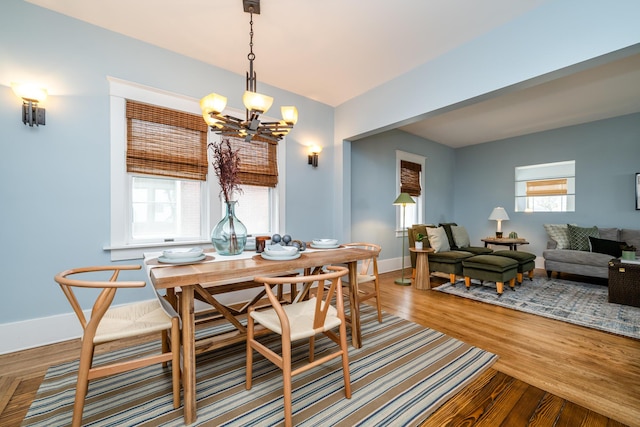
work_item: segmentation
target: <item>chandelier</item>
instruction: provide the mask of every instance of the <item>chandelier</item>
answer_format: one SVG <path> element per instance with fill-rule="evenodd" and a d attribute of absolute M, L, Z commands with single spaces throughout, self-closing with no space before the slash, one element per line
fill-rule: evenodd
<path fill-rule="evenodd" d="M 253 52 L 253 13 L 260 14 L 260 0 L 243 0 L 244 11 L 250 14 L 250 38 L 248 60 L 249 58 L 249 70 L 246 75 L 246 89 L 243 96 L 243 102 L 246 109 L 246 116 L 244 120 L 237 117 L 222 114 L 227 102 L 227 98 L 214 92 L 201 99 L 200 104 L 205 122 L 209 125 L 214 132 L 221 135 L 242 138 L 248 142 L 254 139 L 269 142 L 277 142 L 289 132 L 297 122 L 298 112 L 295 106 L 285 106 L 281 107 L 282 120 L 277 122 L 260 122 L 260 115 L 266 113 L 273 103 L 273 98 L 257 92 L 257 83 L 256 74 L 253 67 L 255 56 Z"/>

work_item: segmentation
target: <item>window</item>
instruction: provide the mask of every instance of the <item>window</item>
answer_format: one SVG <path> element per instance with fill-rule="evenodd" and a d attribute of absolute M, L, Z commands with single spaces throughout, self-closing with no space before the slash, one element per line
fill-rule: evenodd
<path fill-rule="evenodd" d="M 405 212 L 405 229 L 415 224 L 422 223 L 423 219 L 423 196 L 422 185 L 423 173 L 425 166 L 425 157 L 401 151 L 396 151 L 397 188 L 398 193 L 405 192 L 412 196 L 416 204 L 406 205 Z M 396 235 L 401 236 L 404 231 L 402 228 L 402 209 L 397 209 L 396 220 Z"/>
<path fill-rule="evenodd" d="M 575 211 L 575 161 L 565 161 L 552 163 L 515 167 L 515 212 L 570 212 Z"/>
<path fill-rule="evenodd" d="M 218 181 L 207 155 L 207 142 L 219 141 L 219 136 L 205 129 L 204 138 L 201 131 L 192 128 L 200 128 L 203 122 L 198 100 L 109 77 L 110 87 L 111 151 L 111 243 L 104 248 L 111 251 L 111 260 L 141 259 L 143 253 L 173 245 L 210 244 L 210 231 L 224 214 L 219 195 Z M 275 165 L 275 181 L 271 178 L 272 186 L 265 186 L 262 182 L 242 184 L 243 192 L 236 210 L 237 215 L 247 227 L 250 234 L 271 234 L 282 228 L 284 221 L 284 185 L 277 185 L 278 177 L 284 182 L 285 168 L 277 163 L 277 159 L 286 159 L 285 144 L 282 140 L 270 153 Z M 127 117 L 127 100 L 144 110 L 138 114 L 152 114 L 153 120 Z M 147 146 L 136 154 L 137 148 L 129 149 L 131 129 Z M 157 133 L 169 134 L 161 144 L 153 142 Z M 234 114 L 243 115 L 244 111 L 227 110 Z M 162 117 L 162 110 L 170 111 L 169 117 Z M 179 145 L 188 141 L 189 150 Z M 150 138 L 144 136 L 146 132 L 155 135 Z M 184 124 L 184 120 L 192 120 L 192 124 Z M 182 122 L 179 126 L 173 121 L 178 119 Z M 144 130 L 149 122 L 151 128 Z"/>

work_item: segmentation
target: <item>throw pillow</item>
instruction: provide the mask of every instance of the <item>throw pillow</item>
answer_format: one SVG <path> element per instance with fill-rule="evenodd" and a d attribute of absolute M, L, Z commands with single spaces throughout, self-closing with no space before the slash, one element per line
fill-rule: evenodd
<path fill-rule="evenodd" d="M 464 226 L 452 226 L 451 229 L 453 237 L 455 244 L 458 248 L 465 248 L 470 246 L 470 239 L 467 231 Z"/>
<path fill-rule="evenodd" d="M 547 233 L 549 238 L 557 243 L 556 249 L 570 249 L 569 233 L 568 229 L 567 224 L 544 224 L 544 227 Z"/>
<path fill-rule="evenodd" d="M 589 227 L 581 227 L 568 224 L 567 227 L 568 227 L 570 244 L 570 249 L 575 250 L 585 251 L 589 251 L 589 236 L 593 237 L 600 238 L 597 226 Z"/>
<path fill-rule="evenodd" d="M 450 247 L 446 233 L 443 227 L 439 227 L 435 228 L 427 228 L 428 239 L 430 246 L 434 249 L 435 253 L 449 251 Z"/>
<path fill-rule="evenodd" d="M 602 239 L 589 236 L 589 240 L 591 252 L 595 252 L 600 253 L 607 254 L 617 258 L 621 257 L 622 253 L 622 246 L 626 246 L 626 243 L 619 241 Z"/>

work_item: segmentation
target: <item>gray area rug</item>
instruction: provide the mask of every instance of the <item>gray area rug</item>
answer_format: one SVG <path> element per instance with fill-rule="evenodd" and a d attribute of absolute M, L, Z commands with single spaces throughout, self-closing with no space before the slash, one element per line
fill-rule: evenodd
<path fill-rule="evenodd" d="M 375 309 L 363 305 L 363 347 L 359 349 L 349 348 L 352 399 L 345 399 L 340 359 L 293 377 L 293 423 L 302 426 L 417 426 L 447 400 L 474 380 L 497 360 L 497 356 L 435 331 L 385 313 L 382 324 L 378 324 Z M 283 421 L 282 374 L 274 365 L 257 355 L 254 361 L 254 381 L 252 390 L 245 390 L 245 345 L 237 345 L 199 356 L 197 360 L 197 421 L 192 425 L 221 426 L 260 426 L 281 425 Z M 95 426 L 183 426 L 183 409 L 173 410 L 170 372 L 158 365 L 90 382 L 82 424 Z M 77 360 L 50 368 L 23 422 L 27 426 L 66 426 L 70 424 L 77 372 Z M 304 340 L 292 350 L 294 361 L 308 357 L 308 342 Z M 316 341 L 316 354 L 318 358 L 330 340 L 324 337 Z M 266 345 L 273 346 L 276 340 L 266 336 Z"/>
<path fill-rule="evenodd" d="M 492 282 L 486 282 L 482 284 L 472 282 L 471 287 L 467 290 L 463 281 L 458 281 L 453 287 L 450 282 L 434 288 L 438 291 L 546 317 L 601 330 L 633 338 L 640 338 L 640 308 L 612 303 L 608 303 L 608 290 L 607 286 L 565 280 L 541 277 L 535 277 L 532 281 L 525 279 L 522 285 L 516 285 L 516 292 L 512 291 L 505 283 L 503 295 L 499 296 L 496 291 L 496 285 Z"/>

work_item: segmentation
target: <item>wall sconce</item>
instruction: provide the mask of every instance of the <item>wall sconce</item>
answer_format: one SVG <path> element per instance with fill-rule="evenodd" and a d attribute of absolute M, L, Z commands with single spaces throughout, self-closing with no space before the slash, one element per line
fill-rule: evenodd
<path fill-rule="evenodd" d="M 309 147 L 310 153 L 308 156 L 308 164 L 313 166 L 314 168 L 318 166 L 318 154 L 322 151 L 322 147 L 316 145 L 312 145 Z"/>
<path fill-rule="evenodd" d="M 22 113 L 22 120 L 25 125 L 34 126 L 45 125 L 45 109 L 38 106 L 38 102 L 43 102 L 47 96 L 47 90 L 43 88 L 38 88 L 31 85 L 12 83 L 11 85 L 14 93 L 23 100 Z"/>

